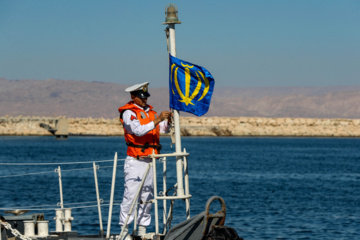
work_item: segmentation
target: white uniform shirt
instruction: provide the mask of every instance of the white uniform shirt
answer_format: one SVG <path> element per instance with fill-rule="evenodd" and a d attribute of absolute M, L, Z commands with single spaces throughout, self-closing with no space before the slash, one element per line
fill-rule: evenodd
<path fill-rule="evenodd" d="M 122 117 L 124 125 L 124 127 L 128 133 L 133 134 L 137 136 L 142 136 L 144 135 L 155 128 L 154 122 L 152 120 L 151 122 L 147 124 L 141 125 L 139 120 L 138 120 L 136 115 L 133 111 L 129 110 L 125 110 L 123 113 Z M 170 128 L 167 121 L 163 121 L 159 123 L 160 131 L 162 133 L 169 133 L 170 129 Z M 148 113 L 150 109 L 147 106 L 145 110 L 139 106 L 135 104 L 133 104 L 137 107 L 144 110 L 149 117 Z"/>

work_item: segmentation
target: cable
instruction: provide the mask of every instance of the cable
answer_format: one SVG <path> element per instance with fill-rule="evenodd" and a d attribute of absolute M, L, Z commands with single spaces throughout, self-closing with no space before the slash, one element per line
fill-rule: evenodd
<path fill-rule="evenodd" d="M 38 175 L 48 173 L 54 173 L 54 171 L 49 171 L 47 172 L 42 172 L 34 173 L 20 174 L 14 175 L 0 176 L 0 178 L 5 178 L 10 177 L 8 178 L 13 177 L 25 176 L 32 175 Z"/>
<path fill-rule="evenodd" d="M 95 162 L 111 162 L 115 160 L 98 160 L 100 161 L 96 161 L 78 162 L 71 162 L 53 163 L 0 163 L 0 165 L 15 165 L 13 166 L 22 165 L 59 165 L 76 164 L 87 164 Z M 118 161 L 125 161 L 125 159 L 118 159 Z"/>

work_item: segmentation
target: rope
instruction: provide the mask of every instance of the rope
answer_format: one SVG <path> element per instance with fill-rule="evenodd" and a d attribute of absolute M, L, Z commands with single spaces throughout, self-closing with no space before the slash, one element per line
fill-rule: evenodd
<path fill-rule="evenodd" d="M 23 176 L 36 175 L 52 173 L 57 173 L 57 169 L 53 170 L 55 171 L 50 171 L 40 172 L 32 173 L 18 174 L 12 175 L 0 176 L 0 178 L 5 178 L 18 177 Z M 62 169 L 61 172 L 82 171 L 80 170 L 91 170 L 94 168 L 80 168 L 78 169 L 70 169 L 66 170 Z M 100 169 L 109 168 L 113 168 L 113 166 L 98 166 L 98 170 Z M 160 158 L 159 157 L 158 162 L 166 161 L 166 158 Z M 119 164 L 116 166 L 121 167 L 119 166 L 124 166 L 123 164 Z M 104 160 L 106 161 L 110 161 L 110 160 Z M 91 162 L 87 162 L 85 163 L 89 163 Z M 20 164 L 16 164 L 14 165 L 18 165 Z M 1 166 L 1 162 L 0 164 Z M 51 165 L 53 165 L 52 163 Z"/>
<path fill-rule="evenodd" d="M 113 166 L 102 166 L 100 167 L 99 165 L 99 169 L 106 168 L 113 168 Z M 119 166 L 125 166 L 122 164 L 120 165 L 116 165 Z"/>
<path fill-rule="evenodd" d="M 74 205 L 78 204 L 93 203 L 98 201 L 88 201 L 90 202 L 86 202 L 74 203 L 65 203 L 62 205 L 69 205 L 74 204 Z M 103 199 L 100 199 L 100 203 L 103 203 L 104 202 Z M 60 203 L 58 203 L 57 206 L 60 206 Z"/>
<path fill-rule="evenodd" d="M 167 45 L 167 51 L 169 55 L 169 26 L 167 26 L 165 30 L 164 30 L 166 35 Z"/>
<path fill-rule="evenodd" d="M 31 173 L 23 174 L 10 175 L 4 176 L 0 176 L 0 178 L 5 178 L 10 177 L 8 178 L 13 177 L 25 176 L 32 175 L 38 175 L 48 173 L 54 173 L 54 171 L 48 171 L 46 172 Z"/>
<path fill-rule="evenodd" d="M 60 203 L 56 203 L 58 204 L 45 205 L 27 206 L 16 207 L 0 208 L 0 210 L 19 210 L 17 209 L 24 210 L 37 210 L 33 208 L 39 208 L 44 209 L 44 207 L 56 206 L 57 208 L 60 207 Z M 97 201 L 90 201 L 88 202 L 70 203 L 64 203 L 64 205 L 75 205 L 84 204 L 93 203 L 97 203 Z M 110 205 L 103 202 L 110 202 L 109 200 L 105 201 L 102 199 L 100 199 L 101 205 Z M 114 201 L 114 204 L 119 205 L 120 205 L 120 202 L 118 201 Z M 54 208 L 48 208 L 51 210 L 56 209 Z"/>
<path fill-rule="evenodd" d="M 75 207 L 71 207 L 72 209 L 81 208 L 85 208 L 96 207 L 99 205 L 90 205 L 88 206 L 83 206 Z M 130 204 L 125 204 L 129 206 L 130 205 L 137 205 L 146 204 L 144 203 L 134 203 L 136 204 L 128 203 Z M 109 204 L 100 204 L 100 206 L 108 206 L 111 204 L 107 203 Z M 121 203 L 113 203 L 113 205 L 121 205 Z M 147 202 L 145 203 L 149 203 L 151 202 Z"/>
<path fill-rule="evenodd" d="M 2 210 L 28 210 L 45 211 L 49 211 L 54 210 L 59 208 L 35 208 L 29 209 L 23 208 L 19 209 L 21 208 L 0 208 Z M 87 206 L 72 207 L 68 207 L 68 208 L 75 209 L 85 208 L 98 207 L 98 205 L 91 205 Z M 100 206 L 107 206 L 111 204 L 109 204 L 100 204 Z M 113 203 L 113 205 L 122 205 L 119 203 Z"/>
<path fill-rule="evenodd" d="M 87 164 L 95 162 L 111 162 L 115 160 L 98 160 L 100 161 L 95 161 L 77 162 L 71 162 L 53 163 L 0 163 L 0 165 L 12 165 L 16 166 L 21 165 L 58 165 L 75 164 Z M 118 161 L 125 161 L 125 159 L 118 159 Z"/>
<path fill-rule="evenodd" d="M 57 169 L 53 170 L 55 171 L 48 171 L 42 172 L 30 173 L 18 174 L 12 175 L 0 176 L 0 178 L 7 178 L 23 176 L 36 175 L 51 173 L 57 173 Z M 78 169 L 73 169 L 63 170 L 62 168 L 61 172 L 79 171 L 82 170 L 91 170 L 94 168 L 80 168 Z M 113 168 L 113 166 L 105 166 L 101 167 L 97 165 L 99 167 L 96 169 L 109 168 Z M 117 166 L 123 166 L 122 164 L 118 164 Z"/>
<path fill-rule="evenodd" d="M 43 165 L 63 165 L 80 164 L 90 164 L 94 162 L 98 163 L 103 162 L 112 162 L 115 160 L 98 160 L 100 161 L 95 161 L 77 162 L 70 162 L 52 163 L 0 163 L 0 165 L 18 166 L 25 166 L 38 165 L 36 166 Z M 118 159 L 118 161 L 124 161 L 127 159 Z M 120 166 L 122 165 L 117 165 Z"/>
<path fill-rule="evenodd" d="M 4 208 L 0 208 L 0 210 L 17 210 L 21 208 L 23 208 L 20 210 L 32 210 L 34 209 L 30 209 L 28 208 L 42 207 L 57 206 L 56 204 L 51 204 L 53 205 L 47 205 L 33 206 L 29 206 L 23 207 L 25 206 L 19 207 L 12 207 Z"/>
<path fill-rule="evenodd" d="M 94 207 L 98 207 L 98 205 L 89 205 L 91 206 L 86 206 L 74 207 L 70 207 L 73 209 L 88 208 Z M 105 206 L 110 204 L 100 204 L 100 206 Z M 119 205 L 117 204 L 112 204 L 115 205 Z"/>
<path fill-rule="evenodd" d="M 74 169 L 64 170 L 62 168 L 61 172 L 68 172 L 72 171 L 87 170 L 93 170 L 93 168 L 82 168 L 78 169 Z M 57 172 L 57 169 L 55 169 L 55 172 Z"/>

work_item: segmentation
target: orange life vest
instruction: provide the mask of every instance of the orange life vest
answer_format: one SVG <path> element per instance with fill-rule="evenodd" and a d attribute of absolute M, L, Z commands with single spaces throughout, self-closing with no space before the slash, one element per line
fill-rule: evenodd
<path fill-rule="evenodd" d="M 127 151 L 127 155 L 136 158 L 143 156 L 147 156 L 152 154 L 154 149 L 156 154 L 160 153 L 161 145 L 159 144 L 159 140 L 160 130 L 158 124 L 154 129 L 142 136 L 136 136 L 135 134 L 131 134 L 124 128 L 124 134 L 126 143 L 128 146 Z M 126 110 L 131 110 L 136 114 L 136 118 L 139 120 L 141 125 L 147 124 L 154 120 L 157 116 L 156 111 L 152 110 L 152 106 L 148 105 L 150 109 L 148 113 L 147 113 L 142 109 L 136 106 L 133 101 L 129 101 L 125 106 L 119 108 L 120 116 L 120 120 L 124 127 L 124 123 L 122 117 L 122 113 Z"/>

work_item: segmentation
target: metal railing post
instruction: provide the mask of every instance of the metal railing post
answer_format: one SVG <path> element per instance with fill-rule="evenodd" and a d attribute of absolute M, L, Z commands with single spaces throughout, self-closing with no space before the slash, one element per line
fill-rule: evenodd
<path fill-rule="evenodd" d="M 166 234 L 169 223 L 171 221 L 172 215 L 173 204 L 175 200 L 185 200 L 186 204 L 186 216 L 188 220 L 190 217 L 190 200 L 191 196 L 189 190 L 189 181 L 187 160 L 186 156 L 189 155 L 184 148 L 184 152 L 178 152 L 166 154 L 153 154 L 149 156 L 152 158 L 153 165 L 154 197 L 153 203 L 154 201 L 155 221 L 155 234 L 159 234 L 159 227 L 158 204 L 158 200 L 163 200 L 164 207 L 163 212 L 163 218 L 164 229 L 162 233 L 163 235 Z M 181 167 L 180 169 L 177 167 L 176 171 L 180 170 L 183 178 L 181 180 L 182 183 L 185 182 L 185 188 L 183 192 L 180 196 L 178 191 L 175 192 L 178 193 L 173 196 L 166 196 L 167 186 L 167 172 L 166 174 L 167 168 L 167 157 L 176 157 L 176 163 L 178 166 L 179 158 L 181 163 Z M 164 191 L 163 195 L 158 196 L 157 191 L 157 185 L 156 162 L 156 158 L 163 158 L 163 191 Z M 169 211 L 167 213 L 167 200 L 171 200 Z M 174 188 L 178 189 L 178 181 L 174 186 Z M 184 175 L 182 174 L 184 170 Z"/>
<path fill-rule="evenodd" d="M 164 157 L 163 160 L 163 193 L 165 197 L 166 195 L 167 187 L 167 183 L 166 179 L 167 175 L 166 157 Z M 165 198 L 163 201 L 163 221 L 164 229 L 166 229 L 167 223 L 167 201 Z"/>
<path fill-rule="evenodd" d="M 183 157 L 184 163 L 184 174 L 185 190 L 185 194 L 186 196 L 189 195 L 190 191 L 189 190 L 189 181 L 188 170 L 187 157 L 185 156 Z M 188 220 L 190 217 L 190 199 L 188 198 L 185 199 L 186 205 L 186 214 Z M 184 147 L 184 153 L 186 153 L 186 149 Z"/>
<path fill-rule="evenodd" d="M 100 230 L 101 235 L 102 237 L 104 232 L 103 227 L 102 217 L 101 208 L 101 204 L 100 200 L 98 184 L 97 171 L 97 167 L 94 161 L 93 164 L 94 177 L 96 193 L 98 209 L 99 220 Z"/>
<path fill-rule="evenodd" d="M 65 208 L 64 207 L 63 198 L 63 194 L 62 181 L 61 172 L 61 168 L 59 165 L 57 170 L 58 174 L 59 183 L 60 197 L 60 201 L 61 209 Z"/>
<path fill-rule="evenodd" d="M 157 183 L 156 166 L 156 159 L 153 155 L 152 160 L 153 168 L 153 172 L 154 190 L 154 199 L 155 217 L 155 234 L 158 234 L 159 232 L 158 212 L 158 207 L 157 190 Z M 153 154 L 154 156 L 154 153 Z"/>
<path fill-rule="evenodd" d="M 136 234 L 137 234 L 137 226 L 138 212 L 138 203 L 135 208 L 134 217 L 134 224 L 133 233 Z"/>
<path fill-rule="evenodd" d="M 106 238 L 109 238 L 110 236 L 111 225 L 112 213 L 113 204 L 114 192 L 116 176 L 117 162 L 118 158 L 117 153 L 116 151 L 114 158 L 113 172 L 112 177 L 111 193 L 110 200 L 108 219 L 107 230 Z"/>

